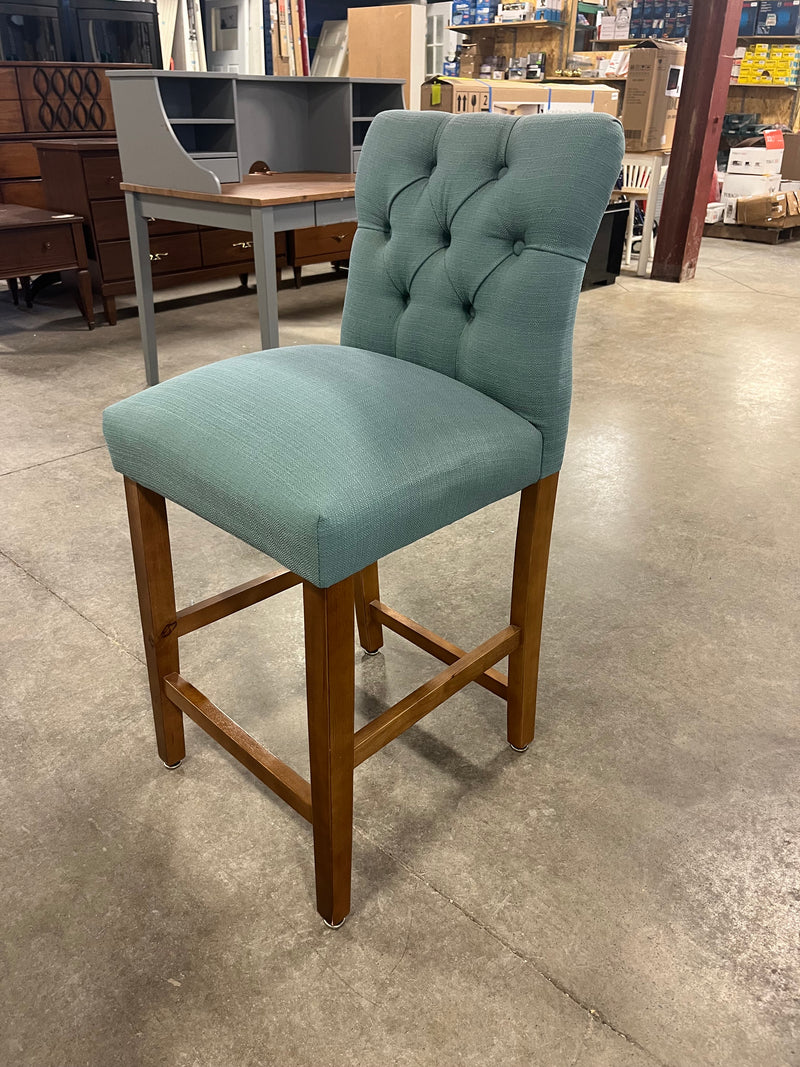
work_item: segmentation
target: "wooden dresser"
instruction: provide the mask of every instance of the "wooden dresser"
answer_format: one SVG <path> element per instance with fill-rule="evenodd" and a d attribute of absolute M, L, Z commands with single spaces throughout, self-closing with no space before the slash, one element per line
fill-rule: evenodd
<path fill-rule="evenodd" d="M 119 188 L 122 179 L 120 162 L 115 139 L 55 139 L 36 142 L 49 210 L 79 213 L 87 220 L 87 245 L 94 288 L 101 294 L 105 313 L 110 324 L 116 324 L 115 296 L 135 292 L 124 197 Z M 255 270 L 252 249 L 252 235 L 246 232 L 211 229 L 163 220 L 154 220 L 150 225 L 153 284 L 156 289 L 234 275 L 245 276 Z M 278 234 L 276 238 L 276 261 L 279 268 L 286 265 L 286 234 Z"/>
<path fill-rule="evenodd" d="M 14 62 L 0 65 L 0 202 L 43 208 L 47 207 L 34 140 L 63 137 L 88 138 L 113 135 L 115 130 L 110 88 L 104 72 L 109 69 L 141 69 L 133 65 L 75 64 L 60 62 Z"/>

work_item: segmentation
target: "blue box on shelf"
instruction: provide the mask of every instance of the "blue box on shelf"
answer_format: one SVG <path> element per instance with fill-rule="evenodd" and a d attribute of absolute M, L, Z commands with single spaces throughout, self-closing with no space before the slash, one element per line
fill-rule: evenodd
<path fill-rule="evenodd" d="M 451 11 L 451 24 L 455 26 L 472 24 L 474 22 L 475 10 L 475 6 L 472 0 L 453 0 Z"/>
<path fill-rule="evenodd" d="M 482 25 L 492 23 L 497 12 L 497 4 L 496 0 L 476 0 L 474 11 L 474 23 Z"/>
<path fill-rule="evenodd" d="M 756 36 L 794 36 L 800 34 L 800 0 L 760 0 L 755 30 Z"/>
<path fill-rule="evenodd" d="M 745 0 L 742 9 L 739 28 L 739 36 L 752 36 L 756 35 L 756 27 L 759 8 L 759 4 L 758 0 Z"/>

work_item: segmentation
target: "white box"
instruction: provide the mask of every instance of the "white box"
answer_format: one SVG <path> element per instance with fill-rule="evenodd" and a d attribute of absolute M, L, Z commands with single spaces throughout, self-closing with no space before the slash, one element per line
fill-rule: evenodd
<path fill-rule="evenodd" d="M 616 39 L 616 18 L 612 16 L 601 16 L 598 38 L 602 40 L 612 40 Z"/>
<path fill-rule="evenodd" d="M 800 192 L 800 181 L 796 180 L 781 180 L 780 187 L 780 191 L 785 192 L 791 191 Z"/>
<path fill-rule="evenodd" d="M 707 205 L 707 209 L 705 219 L 705 224 L 713 224 L 723 221 L 724 213 L 724 204 L 721 202 L 712 202 Z"/>
<path fill-rule="evenodd" d="M 724 208 L 724 222 L 730 224 L 736 223 L 736 203 L 739 198 L 756 195 L 767 195 L 780 190 L 780 174 L 774 175 L 763 175 L 750 173 L 744 174 L 735 174 L 727 173 L 724 179 L 721 198 Z"/>
<path fill-rule="evenodd" d="M 735 148 L 730 151 L 727 170 L 727 174 L 746 175 L 752 174 L 765 175 L 780 174 L 784 149 L 750 148 Z"/>

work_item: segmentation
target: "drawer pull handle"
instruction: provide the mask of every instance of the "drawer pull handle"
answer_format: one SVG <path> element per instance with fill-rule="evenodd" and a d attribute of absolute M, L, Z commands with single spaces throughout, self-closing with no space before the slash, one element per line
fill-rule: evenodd
<path fill-rule="evenodd" d="M 335 235 L 333 239 L 339 242 L 340 242 L 346 239 L 347 235 L 346 234 L 343 234 L 339 235 Z"/>
<path fill-rule="evenodd" d="M 231 247 L 238 248 L 247 249 L 253 247 L 253 241 L 241 241 L 239 242 L 234 242 Z"/>
<path fill-rule="evenodd" d="M 48 241 L 44 241 L 42 245 L 42 252 L 47 251 L 51 249 L 52 247 L 52 242 Z"/>
<path fill-rule="evenodd" d="M 115 176 L 111 175 L 106 178 L 106 183 L 113 185 L 119 185 L 122 180 L 121 176 Z"/>
<path fill-rule="evenodd" d="M 150 253 L 150 261 L 159 261 L 168 257 L 169 253 L 167 252 L 157 252 L 155 253 Z"/>
<path fill-rule="evenodd" d="M 152 223 L 156 221 L 156 218 L 152 216 L 145 216 L 146 220 L 148 223 Z"/>

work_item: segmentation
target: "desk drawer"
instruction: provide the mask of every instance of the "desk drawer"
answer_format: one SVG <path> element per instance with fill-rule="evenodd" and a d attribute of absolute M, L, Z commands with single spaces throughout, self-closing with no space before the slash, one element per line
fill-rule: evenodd
<path fill-rule="evenodd" d="M 318 226 L 323 226 L 339 222 L 353 221 L 356 215 L 354 198 L 345 198 L 345 199 L 318 201 L 315 205 L 315 219 Z"/>
<path fill-rule="evenodd" d="M 154 275 L 169 273 L 182 270 L 198 269 L 201 265 L 201 255 L 199 234 L 195 232 L 155 238 L 150 242 L 151 268 Z M 128 279 L 134 277 L 130 244 L 127 240 L 121 241 L 105 241 L 98 244 L 99 258 L 104 281 L 114 281 Z"/>
<path fill-rule="evenodd" d="M 96 239 L 99 241 L 127 239 L 129 235 L 126 210 L 124 199 L 112 200 L 94 201 L 91 207 Z M 166 220 L 155 219 L 148 223 L 148 230 L 151 236 L 193 232 L 198 228 L 194 225 Z"/>
<path fill-rule="evenodd" d="M 356 222 L 346 222 L 337 224 L 293 231 L 291 238 L 293 250 L 293 262 L 304 261 L 315 261 L 324 262 L 330 257 L 346 258 L 349 254 L 356 227 Z"/>
<path fill-rule="evenodd" d="M 98 155 L 86 156 L 83 160 L 83 166 L 87 193 L 89 200 L 102 199 L 121 198 L 124 194 L 119 190 L 119 185 L 122 180 L 122 171 L 118 153 L 111 152 L 106 155 Z"/>
<path fill-rule="evenodd" d="M 53 268 L 65 268 L 69 263 L 76 264 L 76 258 L 71 225 L 55 225 L 3 231 L 0 240 L 0 277 L 18 276 L 22 273 L 44 272 Z"/>

